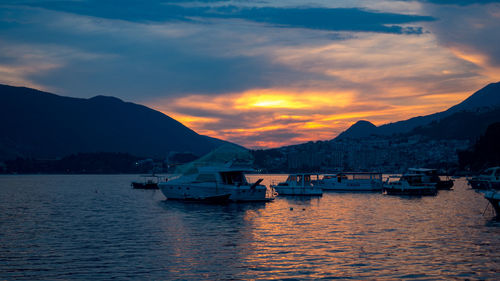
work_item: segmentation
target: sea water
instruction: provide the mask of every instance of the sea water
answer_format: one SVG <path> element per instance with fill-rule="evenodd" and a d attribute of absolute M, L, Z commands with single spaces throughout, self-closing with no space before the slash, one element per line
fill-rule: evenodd
<path fill-rule="evenodd" d="M 440 191 L 437 196 L 423 197 L 405 197 L 384 195 L 379 193 L 326 193 L 321 197 L 278 197 L 272 202 L 216 205 L 166 200 L 160 191 L 131 189 L 130 182 L 138 178 L 134 175 L 0 175 L 0 279 L 49 280 L 70 279 L 74 280 L 107 279 L 196 280 L 286 279 L 292 280 L 343 279 L 390 279 L 433 280 L 500 279 L 500 223 L 495 217 L 491 207 L 481 194 L 469 188 L 464 178 L 456 180 L 454 190 Z M 284 179 L 287 175 L 251 175 L 251 180 L 263 178 L 266 185 Z"/>

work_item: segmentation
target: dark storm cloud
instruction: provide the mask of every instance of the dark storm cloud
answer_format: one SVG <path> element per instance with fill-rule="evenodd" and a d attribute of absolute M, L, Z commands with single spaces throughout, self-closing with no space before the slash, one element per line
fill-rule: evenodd
<path fill-rule="evenodd" d="M 48 71 L 32 71 L 21 75 L 33 85 L 45 85 L 46 89 L 77 96 L 91 96 L 98 93 L 118 95 L 125 99 L 135 99 L 138 95 L 150 97 L 191 93 L 206 94 L 236 92 L 252 88 L 266 88 L 306 79 L 316 81 L 334 81 L 334 77 L 292 68 L 274 62 L 263 52 L 256 54 L 246 54 L 245 50 L 256 48 L 272 48 L 278 41 L 289 46 L 320 41 L 343 40 L 346 35 L 340 36 L 331 31 L 361 31 L 391 33 L 422 33 L 421 27 L 408 27 L 408 23 L 433 20 L 429 17 L 377 12 L 356 8 L 313 8 L 309 7 L 293 8 L 259 7 L 247 8 L 225 5 L 223 1 L 196 1 L 197 5 L 186 5 L 189 1 L 160 1 L 156 0 L 134 1 L 90 1 L 6 1 L 0 12 L 0 38 L 4 40 L 5 46 L 27 45 L 39 53 L 40 61 L 51 65 Z M 57 55 L 57 50 L 50 51 L 49 63 L 42 60 L 48 46 L 51 50 L 57 46 L 73 50 L 66 56 Z M 160 33 L 172 26 L 179 35 L 165 37 Z M 17 55 L 16 60 L 29 64 L 26 54 L 33 50 Z M 94 58 L 84 58 L 77 53 L 94 54 Z M 304 28 L 319 30 L 315 33 L 303 33 Z M 6 61 L 13 56 L 2 56 Z M 233 25 L 239 21 L 246 24 Z"/>
<path fill-rule="evenodd" d="M 255 7 L 249 8 L 233 6 L 190 6 L 178 5 L 171 2 L 167 4 L 162 1 L 134 1 L 130 0 L 120 1 L 120 9 L 115 1 L 101 1 L 90 0 L 81 2 L 33 2 L 30 6 L 38 7 L 77 14 L 110 19 L 116 19 L 140 22 L 191 21 L 196 21 L 197 18 L 224 19 L 240 19 L 278 26 L 293 28 L 302 28 L 335 31 L 357 31 L 395 33 L 422 33 L 422 29 L 418 27 L 403 27 L 399 25 L 425 21 L 433 21 L 432 17 L 424 16 L 377 12 L 356 8 L 281 7 Z M 179 3 L 188 3 L 192 1 L 175 1 Z"/>
<path fill-rule="evenodd" d="M 88 97 L 100 94 L 116 96 L 125 100 L 142 103 L 162 111 L 201 133 L 233 141 L 249 147 L 285 145 L 315 139 L 330 139 L 359 119 L 371 120 L 378 124 L 405 118 L 410 114 L 426 114 L 456 102 L 455 93 L 461 93 L 491 79 L 482 74 L 481 55 L 486 54 L 492 63 L 497 56 L 498 5 L 466 5 L 461 1 L 453 1 L 454 5 L 437 5 L 437 1 L 404 3 L 396 1 L 320 1 L 333 7 L 295 6 L 301 0 L 256 2 L 248 1 L 100 1 L 3 1 L 0 5 L 0 83 L 34 87 L 65 95 Z M 462 46 L 475 47 L 471 52 Z"/>
<path fill-rule="evenodd" d="M 148 55 L 158 57 L 149 59 L 131 52 L 125 53 L 116 58 L 102 59 L 97 61 L 81 60 L 75 61 L 68 65 L 52 71 L 50 76 L 40 74 L 32 76 L 37 82 L 60 87 L 78 89 L 89 95 L 94 95 L 100 93 L 113 93 L 124 98 L 130 98 L 140 96 L 151 96 L 180 95 L 193 92 L 206 94 L 219 93 L 227 91 L 239 91 L 259 85 L 264 86 L 270 85 L 271 81 L 259 73 L 279 71 L 279 67 L 270 65 L 258 58 L 239 57 L 227 58 L 212 58 L 189 53 L 185 53 L 171 49 L 167 51 L 156 49 L 145 49 Z"/>
<path fill-rule="evenodd" d="M 139 96 L 148 97 L 194 93 L 207 94 L 240 91 L 257 86 L 266 87 L 273 85 L 271 78 L 279 81 L 304 77 L 304 74 L 273 63 L 264 57 L 235 54 L 225 55 L 238 44 L 245 45 L 245 37 L 237 38 L 237 32 L 209 32 L 218 28 L 210 24 L 203 26 L 185 24 L 170 26 L 144 24 L 140 23 L 92 18 L 76 17 L 62 13 L 22 7 L 10 7 L 0 11 L 0 36 L 3 48 L 9 51 L 0 54 L 0 63 L 15 65 L 33 65 L 35 56 L 41 62 L 55 66 L 46 71 L 30 72 L 22 75 L 36 85 L 45 85 L 61 94 L 81 96 L 92 96 L 98 94 L 117 95 L 125 99 L 135 99 Z M 192 34 L 185 35 L 187 29 L 193 29 Z M 175 32 L 172 36 L 163 34 L 163 32 Z"/>

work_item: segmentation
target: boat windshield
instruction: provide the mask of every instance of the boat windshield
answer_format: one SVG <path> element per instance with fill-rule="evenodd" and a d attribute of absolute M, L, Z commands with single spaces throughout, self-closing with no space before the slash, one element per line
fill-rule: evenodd
<path fill-rule="evenodd" d="M 245 184 L 247 183 L 246 178 L 243 173 L 244 172 L 238 171 L 233 171 L 229 172 L 220 172 L 222 180 L 224 184 L 241 184 L 239 185 Z"/>

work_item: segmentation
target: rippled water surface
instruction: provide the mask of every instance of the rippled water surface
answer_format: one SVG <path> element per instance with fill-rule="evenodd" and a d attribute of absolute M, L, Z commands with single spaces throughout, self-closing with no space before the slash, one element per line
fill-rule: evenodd
<path fill-rule="evenodd" d="M 441 191 L 437 196 L 416 198 L 389 196 L 376 193 L 327 193 L 317 198 L 282 197 L 268 203 L 214 205 L 169 201 L 158 191 L 130 189 L 130 182 L 137 177 L 129 175 L 96 176 L 35 175 L 31 176 L 0 176 L 0 279 L 144 279 L 161 280 L 184 279 L 298 279 L 420 279 L 425 280 L 448 279 L 500 279 L 500 223 L 495 219 L 491 208 L 481 194 L 469 189 L 463 179 L 457 181 L 453 191 Z M 264 175 L 267 184 L 284 176 Z"/>

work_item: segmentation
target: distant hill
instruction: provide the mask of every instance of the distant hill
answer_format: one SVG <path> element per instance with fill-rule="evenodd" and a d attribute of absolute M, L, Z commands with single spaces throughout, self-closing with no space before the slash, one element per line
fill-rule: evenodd
<path fill-rule="evenodd" d="M 375 134 L 377 132 L 377 128 L 375 125 L 368 121 L 360 120 L 353 125 L 345 131 L 340 134 L 337 138 L 338 139 L 351 138 L 358 138 L 370 136 L 371 134 Z"/>
<path fill-rule="evenodd" d="M 434 121 L 438 121 L 457 113 L 462 112 L 484 112 L 492 110 L 500 106 L 500 82 L 492 83 L 476 92 L 462 102 L 452 107 L 445 111 L 424 116 L 420 116 L 405 120 L 387 124 L 374 128 L 370 128 L 364 133 L 359 130 L 360 129 L 351 130 L 352 127 L 356 127 L 358 123 L 354 124 L 353 126 L 342 133 L 337 138 L 341 139 L 348 138 L 355 138 L 366 137 L 372 134 L 383 135 L 387 135 L 407 133 L 418 127 L 425 126 Z"/>
<path fill-rule="evenodd" d="M 117 98 L 104 96 L 98 96 L 88 99 L 73 98 L 61 96 L 28 88 L 0 85 L 0 153 L 0 159 L 11 159 L 17 157 L 52 158 L 60 157 L 79 152 L 110 152 L 129 153 L 136 156 L 165 158 L 170 151 L 191 152 L 197 155 L 202 155 L 227 142 L 197 134 L 177 121 L 162 113 L 141 105 L 123 101 Z"/>
<path fill-rule="evenodd" d="M 471 141 L 475 141 L 480 136 L 484 133 L 490 124 L 500 121 L 500 107 L 489 110 L 481 111 L 459 111 L 448 116 L 431 122 L 426 125 L 417 127 L 405 134 L 410 135 L 420 135 L 428 137 L 432 139 L 467 139 Z"/>

